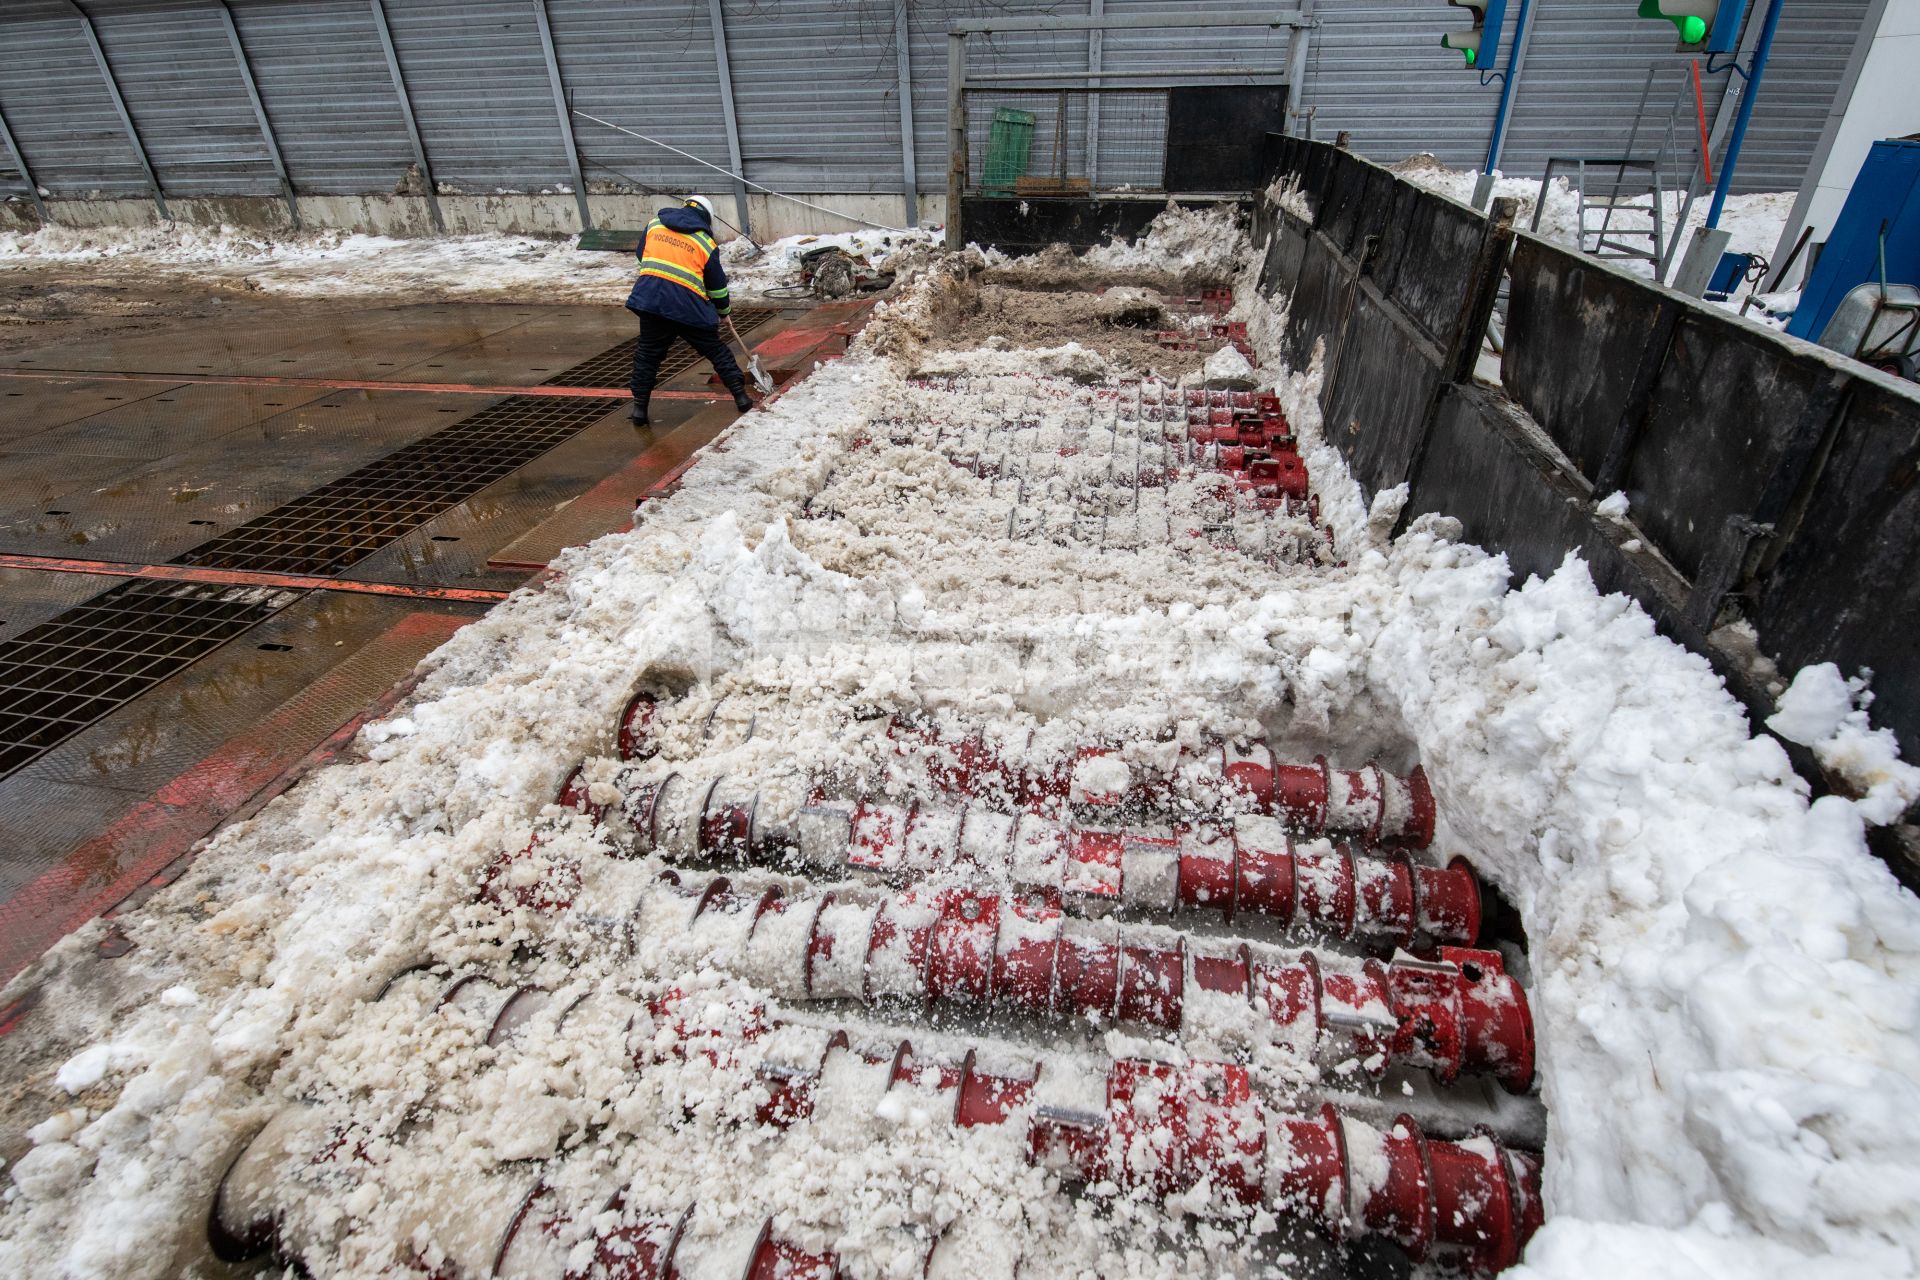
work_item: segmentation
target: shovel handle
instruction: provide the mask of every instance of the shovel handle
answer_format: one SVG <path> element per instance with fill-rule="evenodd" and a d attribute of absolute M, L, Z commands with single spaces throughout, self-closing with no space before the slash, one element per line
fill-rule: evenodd
<path fill-rule="evenodd" d="M 763 375 L 756 373 L 753 369 L 754 356 L 742 338 L 730 314 L 726 317 L 729 329 L 744 355 L 748 356 L 748 377 L 763 395 L 771 390 Z"/>

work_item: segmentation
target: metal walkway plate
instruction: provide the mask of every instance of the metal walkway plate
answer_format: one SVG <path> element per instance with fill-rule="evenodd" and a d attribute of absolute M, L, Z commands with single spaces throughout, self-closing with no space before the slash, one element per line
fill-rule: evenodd
<path fill-rule="evenodd" d="M 0 644 L 0 775 L 14 770 L 300 598 L 301 593 L 250 587 L 133 580 L 118 586 Z"/>
<path fill-rule="evenodd" d="M 275 509 L 175 558 L 172 563 L 214 568 L 282 573 L 335 574 L 544 454 L 612 411 L 609 401 L 514 397 L 505 399 Z"/>

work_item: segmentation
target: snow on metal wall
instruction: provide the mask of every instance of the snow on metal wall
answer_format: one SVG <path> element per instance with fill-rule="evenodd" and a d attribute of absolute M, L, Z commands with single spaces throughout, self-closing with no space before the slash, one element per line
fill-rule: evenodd
<path fill-rule="evenodd" d="M 614 6 L 602 0 L 547 0 L 558 60 L 573 108 L 647 135 L 725 168 L 729 161 L 707 5 L 676 0 L 633 0 Z M 669 151 L 575 116 L 573 126 L 590 190 L 608 182 L 624 190 L 633 184 L 666 191 L 725 189 L 727 179 Z"/>
<path fill-rule="evenodd" d="M 146 182 L 72 9 L 54 0 L 8 5 L 0 18 L 0 107 L 37 182 L 48 190 L 61 195 L 144 193 Z"/>
<path fill-rule="evenodd" d="M 228 0 L 282 153 L 297 191 L 319 195 L 393 191 L 414 158 L 371 10 L 366 4 L 346 5 L 334 0 Z"/>
<path fill-rule="evenodd" d="M 901 186 L 893 0 L 725 0 L 723 9 L 747 176 L 795 192 L 894 192 Z M 393 33 L 436 178 L 467 191 L 556 189 L 569 172 L 530 0 L 386 0 Z M 1463 22 L 1442 0 L 1319 0 L 1303 93 L 1317 138 L 1351 130 L 1356 151 L 1388 162 L 1422 149 L 1458 166 L 1482 159 L 1498 93 L 1437 45 L 1440 31 Z M 297 187 L 315 192 L 391 190 L 410 157 L 364 0 L 233 0 L 235 14 Z M 202 0 L 87 0 L 167 191 L 270 194 L 273 176 L 217 17 Z M 547 0 L 561 71 L 574 105 L 724 165 L 726 148 L 706 5 L 698 0 Z M 1548 154 L 1607 153 L 1623 143 L 1649 64 L 1684 69 L 1661 25 L 1636 18 L 1631 0 L 1535 0 L 1538 23 L 1502 166 L 1510 173 L 1536 173 Z M 58 194 L 142 191 L 143 181 L 70 10 L 54 0 L 21 0 L 0 7 L 0 101 L 40 182 Z M 1741 189 L 1795 188 L 1869 0 L 1797 0 L 1788 7 L 1741 168 Z M 946 27 L 960 16 L 1088 13 L 1088 0 L 910 0 L 913 115 L 920 190 L 945 188 Z M 1284 66 L 1285 32 L 1177 28 L 1104 34 L 1105 67 L 1135 69 L 1226 60 Z M 579 119 L 574 124 L 590 182 L 622 182 L 593 161 L 670 190 L 713 181 L 696 164 Z M 1006 34 L 972 40 L 975 72 L 1087 68 L 1086 32 Z M 1184 11 L 1169 0 L 1104 0 L 1109 14 Z M 1245 9 L 1245 0 L 1189 0 L 1186 9 Z M 1710 115 L 1729 77 L 1720 74 L 1706 84 Z M 1519 4 L 1508 4 L 1509 37 Z"/>
<path fill-rule="evenodd" d="M 214 8 L 201 0 L 90 0 L 85 5 L 137 130 L 165 192 L 182 195 L 274 194 L 280 189 L 229 38 Z"/>

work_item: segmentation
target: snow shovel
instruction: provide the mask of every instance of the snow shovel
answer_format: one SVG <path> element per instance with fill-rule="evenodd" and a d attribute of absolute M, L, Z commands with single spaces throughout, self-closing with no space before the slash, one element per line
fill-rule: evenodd
<path fill-rule="evenodd" d="M 741 347 L 742 353 L 749 355 L 748 370 L 751 378 L 757 390 L 763 395 L 771 393 L 775 385 L 762 367 L 758 355 L 750 352 L 740 334 L 730 315 L 727 324 L 736 342 Z"/>

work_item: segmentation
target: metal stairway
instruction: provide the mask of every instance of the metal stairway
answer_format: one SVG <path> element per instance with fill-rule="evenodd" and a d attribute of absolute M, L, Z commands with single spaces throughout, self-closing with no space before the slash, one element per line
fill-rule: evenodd
<path fill-rule="evenodd" d="M 1645 261 L 1657 278 L 1664 276 L 1700 187 L 1703 171 L 1699 149 L 1682 126 L 1688 108 L 1693 105 L 1693 86 L 1684 70 L 1664 116 L 1650 123 L 1648 108 L 1661 68 L 1651 68 L 1622 155 L 1549 157 L 1530 224 L 1536 232 L 1555 172 L 1569 178 L 1576 194 L 1577 242 L 1580 251 L 1601 258 Z M 1669 189 L 1680 194 L 1678 213 L 1670 222 L 1665 200 Z M 1684 185 L 1673 182 L 1682 165 L 1687 166 Z M 1652 154 L 1641 143 L 1643 133 L 1648 139 Z"/>

